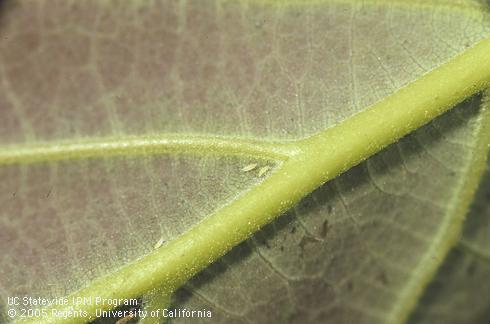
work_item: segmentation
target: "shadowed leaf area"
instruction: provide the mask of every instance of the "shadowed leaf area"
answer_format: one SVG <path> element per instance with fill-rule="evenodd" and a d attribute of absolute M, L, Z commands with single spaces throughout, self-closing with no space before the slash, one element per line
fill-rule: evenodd
<path fill-rule="evenodd" d="M 63 140 L 121 139 L 121 143 L 130 136 L 213 135 L 273 141 L 298 140 L 339 123 L 451 59 L 490 34 L 490 14 L 485 1 L 386 1 L 195 1 L 24 1 L 0 1 L 0 148 L 42 143 L 55 146 Z M 466 220 L 463 238 L 449 255 L 431 283 L 426 280 L 434 271 L 425 265 L 443 244 L 447 227 L 466 213 L 457 206 L 469 204 L 467 189 L 475 181 L 474 162 L 487 154 L 479 141 L 489 133 L 490 113 L 485 97 L 479 94 L 313 192 L 287 213 L 232 250 L 174 293 L 170 307 L 212 311 L 213 318 L 174 318 L 170 323 L 378 323 L 398 321 L 397 314 L 412 313 L 412 323 L 487 323 L 489 319 L 489 240 L 488 175 Z M 0 165 L 0 278 L 0 310 L 5 314 L 7 296 L 63 297 L 153 251 L 157 242 L 165 244 L 263 180 L 278 165 L 246 155 L 138 154 L 128 154 Z"/>
<path fill-rule="evenodd" d="M 490 233 L 490 207 L 490 164 L 487 164 L 487 170 L 475 198 L 471 211 L 467 217 L 463 235 L 457 247 L 450 254 L 434 280 L 421 300 L 419 308 L 412 316 L 411 323 L 431 323 L 435 322 L 454 323 L 487 323 L 490 317 L 490 307 L 488 299 L 490 292 L 490 284 L 488 278 L 490 274 L 490 256 L 488 252 Z"/>

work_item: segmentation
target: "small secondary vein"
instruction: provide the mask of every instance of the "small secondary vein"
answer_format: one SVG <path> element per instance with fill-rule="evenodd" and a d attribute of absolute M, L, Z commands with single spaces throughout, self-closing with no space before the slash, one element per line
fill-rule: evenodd
<path fill-rule="evenodd" d="M 264 141 L 246 138 L 205 135 L 163 134 L 161 135 L 115 137 L 32 143 L 0 147 L 0 165 L 17 164 L 25 164 L 72 159 L 91 158 L 114 156 L 122 156 L 164 154 L 215 155 L 222 156 L 246 156 L 260 159 L 282 161 L 295 154 L 296 151 L 293 144 Z"/>

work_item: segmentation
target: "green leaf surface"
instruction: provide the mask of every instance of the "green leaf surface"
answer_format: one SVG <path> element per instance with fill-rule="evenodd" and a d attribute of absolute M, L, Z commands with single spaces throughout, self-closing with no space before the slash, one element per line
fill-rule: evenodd
<path fill-rule="evenodd" d="M 411 319 L 412 323 L 486 323 L 490 315 L 490 308 L 488 297 L 490 293 L 490 283 L 488 279 L 490 275 L 489 239 L 490 235 L 490 210 L 489 206 L 490 194 L 490 160 L 487 160 L 487 169 L 466 222 L 462 238 L 459 243 L 445 261 L 438 274 L 419 303 L 419 307 Z"/>
<path fill-rule="evenodd" d="M 280 168 L 280 158 L 294 149 L 283 142 L 301 139 L 338 124 L 444 63 L 490 35 L 490 17 L 486 3 L 475 1 L 392 2 L 378 1 L 239 2 L 207 1 L 82 1 L 14 1 L 5 3 L 0 14 L 0 146 L 3 159 L 0 168 L 0 240 L 4 253 L 0 263 L 0 305 L 4 305 L 7 296 L 24 295 L 51 297 L 67 295 L 155 250 L 158 240 L 164 246 L 221 207 L 237 200 Z M 192 279 L 173 296 L 173 306 L 213 310 L 213 322 L 242 323 L 296 322 L 373 323 L 400 321 L 409 314 L 451 244 L 446 229 L 463 217 L 478 175 L 477 166 L 487 150 L 489 114 L 478 95 L 313 192 L 292 209 Z M 467 232 L 462 244 L 488 251 L 488 236 Z M 452 284 L 445 289 L 467 288 L 470 295 L 482 286 L 466 284 L 466 276 L 450 274 Z M 482 304 L 478 310 L 463 317 L 485 322 L 489 304 Z M 484 260 L 477 258 L 478 278 L 488 278 Z M 467 249 L 449 256 L 471 265 Z M 431 316 L 429 302 L 413 315 Z M 472 228 L 480 228 L 484 218 L 470 217 Z M 151 287 L 160 289 L 159 282 L 148 277 Z M 242 171 L 250 164 L 258 164 L 252 171 Z"/>

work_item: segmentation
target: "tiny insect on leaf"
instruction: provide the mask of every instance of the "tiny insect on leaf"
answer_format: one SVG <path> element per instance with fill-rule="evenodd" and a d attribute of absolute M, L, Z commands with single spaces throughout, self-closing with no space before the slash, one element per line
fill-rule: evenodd
<path fill-rule="evenodd" d="M 261 177 L 265 174 L 270 170 L 270 166 L 265 166 L 261 168 L 260 168 L 258 172 L 258 176 Z"/>
<path fill-rule="evenodd" d="M 155 249 L 157 249 L 161 247 L 165 241 L 163 237 L 162 237 L 155 243 L 154 248 Z"/>
<path fill-rule="evenodd" d="M 257 167 L 257 163 L 254 163 L 247 165 L 240 170 L 243 172 L 248 172 L 253 170 Z"/>

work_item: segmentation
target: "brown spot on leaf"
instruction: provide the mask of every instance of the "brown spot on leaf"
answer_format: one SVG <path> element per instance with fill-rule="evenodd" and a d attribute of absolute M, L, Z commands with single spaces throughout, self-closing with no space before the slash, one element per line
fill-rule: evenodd
<path fill-rule="evenodd" d="M 377 276 L 378 277 L 376 277 L 379 282 L 384 285 L 386 285 L 390 282 L 389 281 L 388 277 L 385 271 L 381 271 Z"/>
<path fill-rule="evenodd" d="M 354 286 L 352 281 L 350 279 L 347 283 L 347 289 L 348 291 L 352 291 L 354 290 Z"/>
<path fill-rule="evenodd" d="M 330 226 L 328 222 L 328 220 L 324 220 L 324 221 L 321 228 L 320 235 L 321 238 L 325 239 L 330 228 Z"/>
<path fill-rule="evenodd" d="M 307 246 L 312 244 L 316 244 L 321 241 L 317 238 L 310 235 L 304 235 L 299 244 L 300 247 L 303 252 Z"/>
<path fill-rule="evenodd" d="M 267 248 L 270 249 L 271 247 L 267 241 L 267 239 L 262 239 L 264 238 L 258 240 L 259 244 L 263 245 Z"/>

